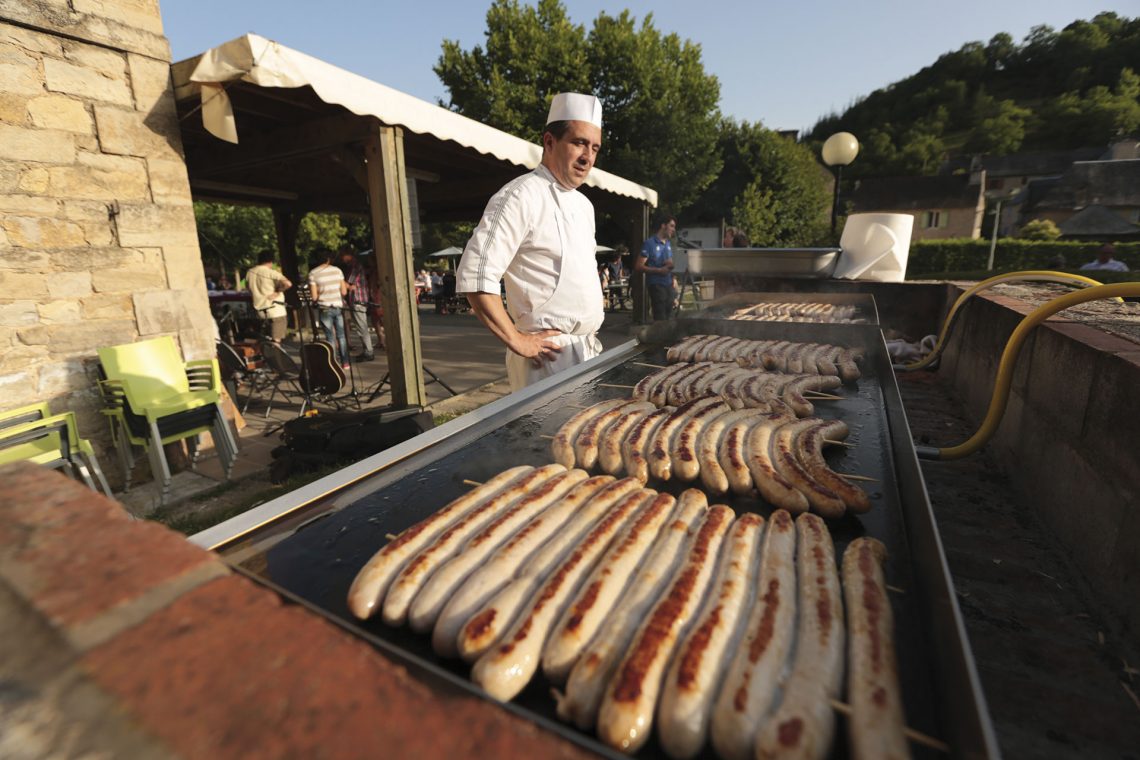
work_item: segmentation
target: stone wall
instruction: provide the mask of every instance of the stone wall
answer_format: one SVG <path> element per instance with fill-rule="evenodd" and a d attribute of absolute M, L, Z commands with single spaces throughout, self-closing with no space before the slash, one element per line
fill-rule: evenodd
<path fill-rule="evenodd" d="M 212 357 L 214 328 L 210 315 L 169 73 L 170 52 L 162 28 L 157 0 L 5 0 L 0 3 L 0 410 L 47 399 L 55 411 L 76 410 L 82 436 L 106 441 L 94 379 L 95 348 L 160 335 L 174 336 L 187 359 Z"/>

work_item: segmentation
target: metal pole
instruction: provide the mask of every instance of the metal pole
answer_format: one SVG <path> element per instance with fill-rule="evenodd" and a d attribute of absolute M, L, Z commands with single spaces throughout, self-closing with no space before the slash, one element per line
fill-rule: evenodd
<path fill-rule="evenodd" d="M 836 179 L 834 191 L 832 214 L 831 215 L 831 230 L 833 239 L 837 226 L 837 216 L 839 204 L 840 192 L 840 185 L 842 174 L 842 164 L 836 166 Z"/>
<path fill-rule="evenodd" d="M 990 246 L 987 263 L 987 270 L 993 271 L 997 236 L 998 238 L 998 228 L 1000 224 L 1000 216 L 1002 201 L 1001 197 L 997 201 Z"/>

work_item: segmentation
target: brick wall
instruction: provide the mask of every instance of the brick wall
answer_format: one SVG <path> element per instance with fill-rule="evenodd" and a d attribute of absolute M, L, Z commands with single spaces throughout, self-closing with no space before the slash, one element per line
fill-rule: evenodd
<path fill-rule="evenodd" d="M 95 348 L 160 335 L 174 335 L 187 359 L 212 357 L 214 327 L 210 316 L 169 74 L 169 53 L 156 0 L 7 0 L 0 5 L 0 410 L 47 399 L 55 410 L 72 409 L 79 414 L 82 435 L 102 439 L 107 435 L 93 381 Z"/>

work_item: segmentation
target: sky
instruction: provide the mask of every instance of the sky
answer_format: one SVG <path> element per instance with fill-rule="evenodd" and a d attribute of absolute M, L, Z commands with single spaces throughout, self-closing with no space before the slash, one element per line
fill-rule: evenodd
<path fill-rule="evenodd" d="M 1140 0 L 956 0 L 947 4 L 920 0 L 861 0 L 857 2 L 821 2 L 817 0 L 666 0 L 605 3 L 592 0 L 562 0 L 572 22 L 589 27 L 601 11 L 615 16 L 627 7 L 639 22 L 651 12 L 655 28 L 701 45 L 704 70 L 718 78 L 721 86 L 720 112 L 739 121 L 760 122 L 770 128 L 809 130 L 820 117 L 844 110 L 853 101 L 932 64 L 938 56 L 971 41 L 987 41 L 995 34 L 1006 31 L 1019 43 L 1034 25 L 1045 24 L 1059 30 L 1076 19 L 1088 19 L 1105 10 L 1131 17 L 1140 15 Z M 162 14 L 174 61 L 182 60 L 249 31 L 433 103 L 448 96 L 432 68 L 440 56 L 442 40 L 457 40 L 466 51 L 485 42 L 485 16 L 491 0 L 421 0 L 417 2 L 372 0 L 160 0 Z"/>

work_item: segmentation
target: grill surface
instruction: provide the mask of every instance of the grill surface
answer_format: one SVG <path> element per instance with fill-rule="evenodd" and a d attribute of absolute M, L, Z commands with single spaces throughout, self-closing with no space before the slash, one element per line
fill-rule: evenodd
<path fill-rule="evenodd" d="M 338 490 L 334 474 L 323 487 L 331 492 L 295 511 L 285 498 L 273 503 L 283 515 L 244 533 L 238 541 L 215 540 L 227 561 L 361 633 L 400 658 L 441 675 L 462 688 L 471 688 L 464 665 L 440 660 L 431 653 L 429 638 L 374 621 L 358 622 L 347 611 L 344 595 L 357 571 L 387 539 L 467 491 L 463 479 L 482 481 L 512 465 L 550 463 L 549 436 L 581 406 L 630 394 L 626 389 L 604 387 L 600 384 L 630 385 L 654 370 L 634 362 L 665 364 L 664 347 L 687 334 L 716 333 L 759 339 L 769 337 L 862 346 L 867 352 L 859 385 L 843 389 L 844 401 L 816 403 L 816 416 L 844 419 L 856 448 L 828 453 L 829 462 L 840 471 L 861 473 L 879 481 L 866 484 L 875 506 L 869 514 L 831 523 L 838 556 L 852 539 L 867 534 L 884 541 L 888 549 L 887 582 L 906 590 L 893 598 L 898 656 L 908 726 L 949 741 L 956 756 L 996 756 L 996 750 L 922 482 L 879 329 L 867 326 L 686 319 L 655 325 L 643 332 L 643 346 L 628 345 L 614 349 L 562 382 L 553 383 L 479 422 L 449 434 L 448 426 L 438 429 L 438 442 L 400 462 L 381 455 L 368 460 L 377 472 Z M 510 708 L 604 755 L 623 757 L 554 718 L 554 704 L 544 680 L 539 676 Z M 767 515 L 771 510 L 754 499 L 730 498 L 719 500 L 740 512 L 754 511 Z M 676 494 L 686 486 L 651 482 L 650 487 Z M 654 740 L 638 757 L 664 757 Z M 836 757 L 844 757 L 845 735 L 841 729 Z M 926 756 L 914 745 L 915 756 Z"/>

